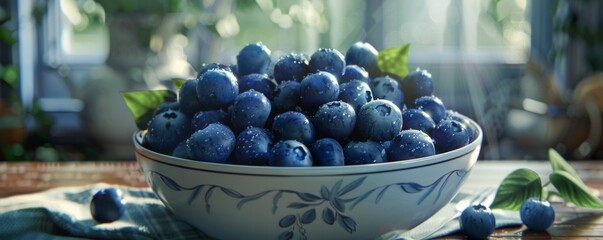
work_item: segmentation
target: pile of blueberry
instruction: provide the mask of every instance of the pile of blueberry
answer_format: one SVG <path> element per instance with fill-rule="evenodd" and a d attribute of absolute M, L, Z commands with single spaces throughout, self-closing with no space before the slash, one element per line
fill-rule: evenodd
<path fill-rule="evenodd" d="M 468 144 L 474 137 L 474 133 L 457 113 L 446 109 L 442 101 L 435 96 L 432 77 L 426 70 L 418 69 L 402 77 L 380 71 L 377 63 L 379 52 L 368 43 L 358 42 L 350 47 L 344 55 L 336 49 L 322 48 L 308 56 L 294 51 L 271 63 L 271 51 L 261 43 L 251 43 L 242 48 L 236 57 L 237 65 L 228 65 L 217 63 L 203 64 L 195 79 L 186 80 L 179 90 L 178 99 L 173 102 L 163 102 L 157 109 L 153 118 L 149 121 L 147 131 L 143 139 L 143 146 L 160 153 L 177 157 L 210 162 L 252 165 L 287 166 L 330 166 L 351 165 L 397 161 L 428 156 L 456 149 Z"/>

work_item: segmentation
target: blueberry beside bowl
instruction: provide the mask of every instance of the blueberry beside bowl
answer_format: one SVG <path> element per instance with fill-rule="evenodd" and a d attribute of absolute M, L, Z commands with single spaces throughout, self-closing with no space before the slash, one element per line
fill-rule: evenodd
<path fill-rule="evenodd" d="M 169 210 L 179 218 L 191 224 L 213 238 L 222 239 L 277 239 L 290 236 L 297 238 L 304 236 L 310 239 L 371 239 L 394 230 L 411 229 L 433 215 L 452 199 L 462 185 L 476 161 L 481 147 L 482 131 L 473 120 L 458 114 L 475 133 L 470 143 L 460 148 L 443 153 L 409 160 L 350 166 L 292 167 L 251 166 L 197 161 L 179 158 L 155 152 L 143 147 L 142 142 L 144 132 L 138 131 L 133 136 L 136 157 L 149 185 Z"/>

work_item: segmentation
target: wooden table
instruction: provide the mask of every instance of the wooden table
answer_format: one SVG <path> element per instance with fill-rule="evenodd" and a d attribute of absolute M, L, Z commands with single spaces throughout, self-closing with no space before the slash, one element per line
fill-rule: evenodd
<path fill-rule="evenodd" d="M 1 162 L 0 167 L 0 198 L 14 195 L 34 192 L 61 186 L 76 186 L 101 182 L 138 187 L 147 187 L 146 183 L 140 172 L 136 162 L 75 162 L 53 163 L 28 162 L 22 163 L 11 163 Z M 577 208 L 558 202 L 553 203 L 556 210 L 556 220 L 553 226 L 546 232 L 534 232 L 526 231 L 524 227 L 499 229 L 491 236 L 495 238 L 547 239 L 551 238 L 584 239 L 603 239 L 603 210 L 597 210 Z M 479 161 L 463 188 L 467 191 L 481 189 L 491 186 L 497 186 L 507 174 L 518 168 L 529 168 L 539 173 L 544 179 L 552 171 L 547 161 Z M 570 162 L 587 184 L 603 193 L 603 161 L 592 161 L 588 162 Z M 465 238 L 461 235 L 453 235 L 445 238 Z"/>

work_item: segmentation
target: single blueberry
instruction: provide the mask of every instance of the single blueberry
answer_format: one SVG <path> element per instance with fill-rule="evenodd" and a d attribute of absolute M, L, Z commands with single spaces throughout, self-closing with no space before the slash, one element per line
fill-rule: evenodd
<path fill-rule="evenodd" d="M 423 132 L 418 130 L 411 129 L 409 130 L 402 130 L 391 142 L 389 148 L 387 148 L 387 155 L 389 161 L 397 161 L 417 158 L 435 155 L 435 147 L 432 140 L 429 135 Z"/>
<path fill-rule="evenodd" d="M 384 99 L 389 100 L 398 106 L 399 109 L 402 109 L 404 104 L 403 102 L 404 98 L 404 94 L 400 88 L 398 82 L 394 79 L 388 76 L 384 76 L 382 77 L 378 77 L 373 79 L 369 85 L 372 91 L 373 97 L 375 99 Z"/>
<path fill-rule="evenodd" d="M 250 127 L 241 132 L 237 137 L 234 152 L 234 161 L 236 164 L 251 165 L 266 165 L 270 156 L 270 151 L 272 144 L 272 138 L 268 130 L 262 128 Z"/>
<path fill-rule="evenodd" d="M 267 98 L 260 92 L 252 89 L 238 95 L 230 111 L 230 117 L 231 123 L 235 131 L 239 132 L 246 128 L 251 126 L 263 128 L 270 115 L 271 109 L 271 104 L 268 98 Z"/>
<path fill-rule="evenodd" d="M 149 123 L 147 130 L 148 130 L 145 137 L 148 144 L 151 150 L 164 154 L 171 154 L 174 148 L 182 141 L 188 138 L 191 133 L 191 120 L 187 115 L 179 111 L 169 110 L 154 116 Z"/>
<path fill-rule="evenodd" d="M 289 111 L 275 116 L 274 120 L 272 124 L 272 132 L 276 141 L 287 140 L 296 140 L 308 146 L 312 144 L 315 141 L 316 137 L 315 129 L 313 125 L 304 114 L 294 111 Z"/>
<path fill-rule="evenodd" d="M 337 80 L 343 75 L 346 64 L 343 56 L 338 50 L 331 48 L 320 48 L 311 55 L 309 62 L 310 72 L 316 73 L 322 71 L 328 72 L 332 74 Z"/>
<path fill-rule="evenodd" d="M 493 233 L 495 229 L 496 225 L 496 221 L 494 215 L 491 210 L 487 207 L 481 204 L 477 204 L 468 207 L 462 211 L 459 221 L 460 227 L 463 232 L 471 239 L 485 239 Z"/>
<path fill-rule="evenodd" d="M 340 100 L 346 102 L 352 106 L 357 113 L 363 105 L 373 100 L 372 92 L 368 84 L 364 82 L 357 80 L 352 80 L 352 81 L 344 83 L 340 85 L 340 92 L 338 98 Z"/>
<path fill-rule="evenodd" d="M 341 166 L 345 164 L 343 149 L 337 140 L 330 138 L 322 138 L 317 140 L 312 144 L 310 150 L 313 158 L 314 166 Z"/>
<path fill-rule="evenodd" d="M 402 129 L 404 130 L 409 129 L 413 129 L 422 131 L 428 134 L 434 129 L 436 125 L 429 115 L 422 110 L 414 108 L 409 108 L 402 111 L 403 120 L 403 124 Z"/>
<path fill-rule="evenodd" d="M 193 116 L 202 109 L 201 104 L 197 95 L 197 89 L 198 79 L 193 79 L 191 80 L 186 80 L 179 90 L 178 99 L 180 110 L 189 116 Z"/>
<path fill-rule="evenodd" d="M 522 221 L 526 226 L 529 230 L 538 231 L 544 231 L 550 227 L 553 223 L 555 219 L 555 212 L 553 208 L 548 201 L 541 201 L 537 198 L 530 198 L 526 200 L 520 209 L 520 217 Z"/>
<path fill-rule="evenodd" d="M 387 162 L 387 156 L 385 151 L 380 143 L 373 141 L 369 140 L 367 141 L 352 141 L 348 142 L 344 148 L 345 165 L 355 165 L 377 163 Z"/>
<path fill-rule="evenodd" d="M 432 138 L 434 139 L 436 148 L 440 153 L 445 152 L 451 151 L 457 149 L 466 145 L 470 142 L 471 138 L 470 134 L 465 125 L 455 120 L 450 120 L 449 119 L 440 121 L 432 131 Z"/>
<path fill-rule="evenodd" d="M 174 110 L 178 111 L 180 108 L 178 101 L 165 101 L 159 104 L 154 112 L 153 116 L 154 116 L 160 113 L 164 112 L 168 110 Z"/>
<path fill-rule="evenodd" d="M 194 115 L 191 121 L 192 132 L 203 129 L 212 123 L 221 123 L 228 126 L 229 120 L 228 113 L 221 109 L 217 110 L 201 111 Z"/>
<path fill-rule="evenodd" d="M 210 63 L 206 64 L 201 65 L 203 66 L 199 69 L 197 76 L 197 78 L 198 80 L 201 76 L 202 75 L 209 70 L 215 69 L 219 69 L 228 71 L 232 72 L 231 68 L 228 66 L 224 64 L 218 63 Z"/>
<path fill-rule="evenodd" d="M 120 190 L 115 188 L 109 187 L 111 188 L 103 188 L 97 191 L 93 196 L 90 203 L 90 211 L 92 216 L 97 222 L 104 223 L 112 222 L 117 220 L 123 216 L 125 209 L 124 205 L 125 205 L 124 201 L 122 198 L 122 194 Z"/>
<path fill-rule="evenodd" d="M 415 71 L 410 73 L 402 79 L 401 84 L 401 88 L 406 96 L 404 101 L 408 104 L 412 105 L 415 99 L 424 96 L 429 96 L 433 94 L 434 89 L 431 74 L 424 70 L 417 68 Z"/>
<path fill-rule="evenodd" d="M 197 84 L 197 96 L 202 110 L 213 110 L 222 108 L 232 104 L 239 93 L 237 78 L 229 71 L 217 69 L 207 70 L 209 71 L 202 75 Z"/>
<path fill-rule="evenodd" d="M 273 93 L 273 108 L 275 113 L 282 113 L 288 111 L 293 111 L 299 105 L 300 101 L 300 91 L 301 83 L 294 81 L 284 81 L 279 84 L 275 89 Z"/>
<path fill-rule="evenodd" d="M 356 65 L 347 65 L 344 69 L 344 73 L 342 77 L 340 78 L 339 83 L 346 83 L 353 80 L 358 80 L 364 82 L 368 84 L 371 82 L 368 72 L 361 67 L 360 67 Z"/>
<path fill-rule="evenodd" d="M 339 93 L 339 85 L 336 78 L 329 72 L 320 72 L 308 75 L 301 81 L 300 90 L 300 104 L 303 109 L 310 112 L 314 112 L 317 108 L 323 104 L 328 102 L 337 100 Z"/>
<path fill-rule="evenodd" d="M 446 109 L 441 99 L 435 96 L 431 95 L 429 96 L 425 96 L 415 99 L 414 105 L 415 107 L 424 111 L 431 116 L 432 119 L 436 124 L 446 117 Z"/>
<path fill-rule="evenodd" d="M 192 134 L 186 143 L 189 155 L 192 159 L 207 162 L 219 162 L 217 163 L 225 162 L 231 154 L 235 145 L 235 136 L 231 129 L 224 125 L 219 123 L 211 123 L 206 128 L 197 131 Z"/>
<path fill-rule="evenodd" d="M 447 109 L 446 112 L 444 120 L 445 119 L 449 119 L 458 121 L 466 126 L 469 133 L 470 139 L 470 141 L 474 140 L 477 136 L 476 135 L 477 131 L 475 127 L 469 120 L 470 119 L 453 110 Z"/>
<path fill-rule="evenodd" d="M 403 121 L 402 114 L 398 107 L 389 100 L 378 99 L 367 103 L 361 107 L 360 111 L 357 114 L 357 118 L 355 130 L 356 137 L 359 139 L 364 140 L 368 139 L 379 142 L 391 140 L 401 131 Z"/>
<path fill-rule="evenodd" d="M 188 154 L 188 150 L 186 146 L 186 140 L 185 140 L 183 141 L 177 145 L 171 154 L 171 156 L 179 158 L 188 159 L 191 157 Z"/>
<path fill-rule="evenodd" d="M 300 82 L 310 71 L 308 58 L 303 54 L 293 52 L 295 53 L 290 53 L 280 58 L 275 64 L 273 72 L 275 81 L 280 84 L 281 82 L 290 80 Z"/>
<path fill-rule="evenodd" d="M 333 101 L 324 104 L 320 107 L 312 119 L 313 124 L 315 127 L 318 134 L 323 137 L 333 138 L 339 140 L 347 138 L 354 129 L 356 122 L 356 112 L 350 104 L 340 101 Z"/>
<path fill-rule="evenodd" d="M 347 65 L 357 65 L 363 68 L 368 71 L 370 76 L 377 76 L 378 72 L 377 62 L 378 56 L 378 52 L 370 43 L 364 42 L 356 42 L 347 49 L 345 56 L 345 61 Z"/>
<path fill-rule="evenodd" d="M 267 73 L 271 62 L 270 56 L 271 52 L 267 47 L 260 42 L 252 43 L 247 45 L 241 49 L 236 57 L 237 61 L 238 71 L 238 75 L 241 76 L 253 73 L 258 73 L 262 74 Z"/>
<path fill-rule="evenodd" d="M 274 81 L 269 78 L 267 74 L 259 74 L 255 73 L 253 74 L 249 74 L 238 78 L 239 92 L 241 93 L 252 89 L 260 92 L 269 99 L 272 99 L 273 92 L 277 85 Z"/>
<path fill-rule="evenodd" d="M 268 165 L 273 166 L 305 167 L 309 167 L 313 165 L 313 161 L 311 153 L 307 147 L 302 143 L 298 141 L 294 140 L 284 140 L 276 143 L 271 150 L 271 156 L 268 162 Z"/>

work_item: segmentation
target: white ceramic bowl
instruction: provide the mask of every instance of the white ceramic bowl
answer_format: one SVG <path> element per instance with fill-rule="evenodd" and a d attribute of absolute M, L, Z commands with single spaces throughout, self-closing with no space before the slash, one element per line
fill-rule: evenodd
<path fill-rule="evenodd" d="M 482 129 L 471 119 L 461 116 L 475 132 L 474 140 L 470 144 L 458 149 L 438 155 L 411 160 L 365 165 L 329 167 L 286 167 L 246 166 L 211 163 L 182 159 L 156 153 L 141 146 L 142 134 L 138 132 L 134 134 L 134 140 L 136 156 L 147 182 L 169 210 L 178 217 L 191 224 L 213 238 L 225 239 L 372 239 L 390 231 L 411 229 L 433 215 L 452 199 L 459 189 L 478 158 L 482 140 Z"/>

